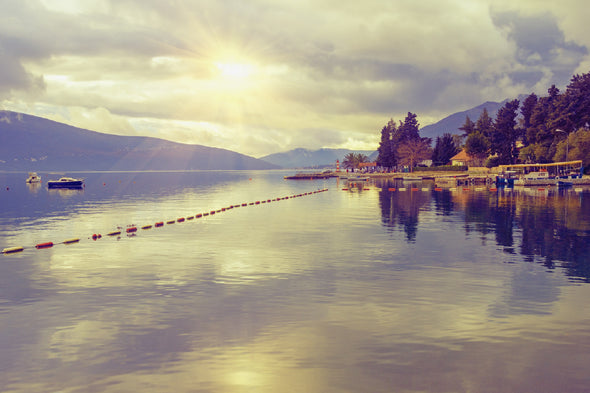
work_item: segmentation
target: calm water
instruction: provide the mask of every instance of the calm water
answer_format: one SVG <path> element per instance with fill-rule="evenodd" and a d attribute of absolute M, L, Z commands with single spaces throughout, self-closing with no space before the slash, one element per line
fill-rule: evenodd
<path fill-rule="evenodd" d="M 590 379 L 590 190 L 435 191 L 430 183 L 416 184 L 417 191 L 388 191 L 402 184 L 384 182 L 347 191 L 337 178 L 324 181 L 284 181 L 284 172 L 176 172 L 168 173 L 98 173 L 68 174 L 87 178 L 84 191 L 56 191 L 25 183 L 26 173 L 0 173 L 0 247 L 25 246 L 24 252 L 0 256 L 0 392 L 319 392 L 588 392 Z M 270 198 L 271 202 L 230 209 L 215 215 L 126 234 L 127 225 L 146 225 Z M 57 243 L 72 237 L 82 238 L 79 243 L 37 250 L 35 244 L 51 241 Z M 274 199 L 325 188 L 329 191 L 278 201 Z M 120 237 L 104 236 L 119 227 L 124 231 Z M 44 181 L 59 176 L 40 173 Z M 104 235 L 94 242 L 91 234 Z"/>

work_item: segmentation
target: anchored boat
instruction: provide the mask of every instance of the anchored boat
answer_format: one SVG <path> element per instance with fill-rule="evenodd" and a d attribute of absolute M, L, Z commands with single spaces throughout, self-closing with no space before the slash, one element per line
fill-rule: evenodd
<path fill-rule="evenodd" d="M 63 177 L 58 180 L 49 180 L 47 183 L 49 188 L 68 188 L 72 189 L 83 188 L 84 184 L 83 179 L 77 179 L 69 177 Z"/>
<path fill-rule="evenodd" d="M 26 183 L 40 183 L 41 181 L 41 177 L 35 172 L 29 172 L 28 174 L 28 178 L 26 179 Z"/>

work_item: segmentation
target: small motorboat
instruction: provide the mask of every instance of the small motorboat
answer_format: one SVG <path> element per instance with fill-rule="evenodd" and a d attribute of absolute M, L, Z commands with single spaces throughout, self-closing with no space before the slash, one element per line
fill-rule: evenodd
<path fill-rule="evenodd" d="M 26 183 L 39 183 L 41 182 L 41 178 L 37 173 L 33 172 L 29 172 L 28 175 L 30 176 L 26 179 Z"/>
<path fill-rule="evenodd" d="M 84 183 L 83 179 L 78 179 L 67 177 L 63 177 L 58 180 L 50 180 L 47 182 L 48 186 L 48 188 L 71 188 L 69 189 L 83 188 L 84 184 Z"/>

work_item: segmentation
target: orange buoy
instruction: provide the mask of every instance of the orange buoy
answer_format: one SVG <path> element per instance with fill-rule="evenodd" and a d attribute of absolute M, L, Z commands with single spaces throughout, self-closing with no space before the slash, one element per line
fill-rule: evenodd
<path fill-rule="evenodd" d="M 418 188 L 411 188 L 411 191 L 418 191 Z"/>
<path fill-rule="evenodd" d="M 196 213 L 195 218 L 197 218 L 197 219 L 202 217 L 204 215 L 200 213 L 198 214 L 197 215 Z"/>
<path fill-rule="evenodd" d="M 135 232 L 137 231 L 137 227 L 130 227 L 126 229 L 126 232 L 129 233 Z"/>
<path fill-rule="evenodd" d="M 185 218 L 179 218 L 178 217 L 177 222 L 181 223 L 179 222 L 184 222 L 185 220 Z"/>
<path fill-rule="evenodd" d="M 93 234 L 92 237 L 93 240 L 96 240 L 101 238 L 102 236 L 99 234 Z"/>
<path fill-rule="evenodd" d="M 441 191 L 444 189 L 440 188 L 436 187 L 438 188 L 435 188 L 435 191 Z"/>
<path fill-rule="evenodd" d="M 241 206 L 244 207 L 248 205 L 247 203 L 242 203 Z"/>
<path fill-rule="evenodd" d="M 208 213 L 203 213 L 203 216 L 207 216 L 210 214 Z"/>
<path fill-rule="evenodd" d="M 388 191 L 396 191 L 396 188 L 388 188 Z"/>
<path fill-rule="evenodd" d="M 156 222 L 155 225 L 155 227 L 161 227 L 165 224 L 162 222 Z"/>
<path fill-rule="evenodd" d="M 497 188 L 490 188 L 489 191 L 497 191 Z"/>

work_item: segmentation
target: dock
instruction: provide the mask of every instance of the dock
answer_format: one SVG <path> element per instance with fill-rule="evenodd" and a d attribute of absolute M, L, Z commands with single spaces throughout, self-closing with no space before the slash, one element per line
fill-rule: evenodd
<path fill-rule="evenodd" d="M 289 180 L 306 180 L 325 179 L 338 176 L 331 172 L 323 172 L 321 173 L 298 173 L 294 175 L 288 176 L 284 176 L 284 179 Z"/>

